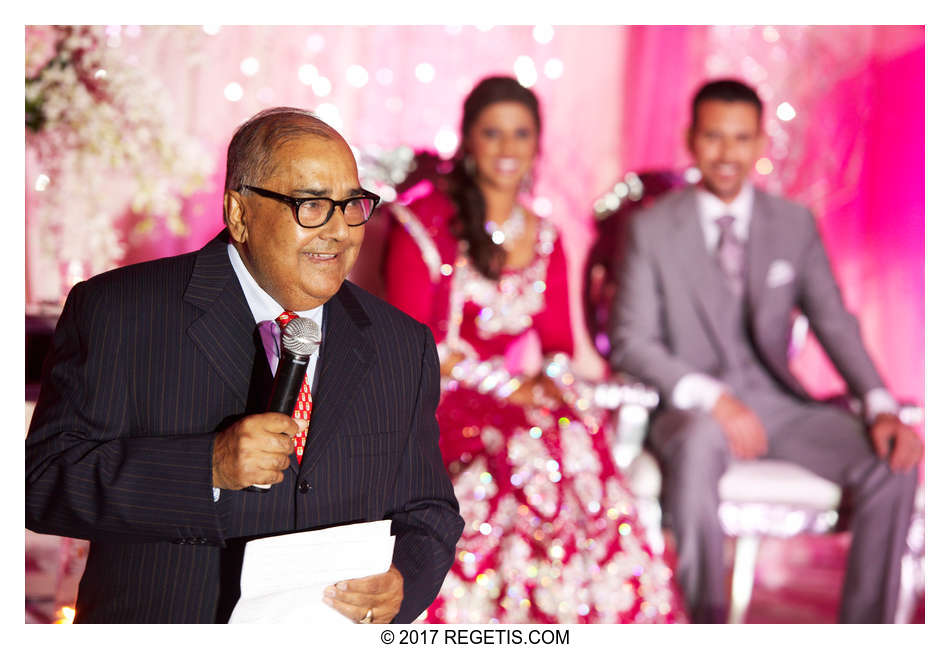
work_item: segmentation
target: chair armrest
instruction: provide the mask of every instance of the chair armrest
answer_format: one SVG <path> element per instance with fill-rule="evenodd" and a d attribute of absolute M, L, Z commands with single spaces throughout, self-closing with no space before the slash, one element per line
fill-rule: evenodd
<path fill-rule="evenodd" d="M 627 374 L 617 372 L 606 381 L 596 386 L 594 393 L 594 403 L 600 407 L 615 411 L 615 434 L 611 449 L 613 459 L 621 470 L 629 467 L 642 450 L 648 430 L 649 416 L 659 403 L 658 391 Z"/>

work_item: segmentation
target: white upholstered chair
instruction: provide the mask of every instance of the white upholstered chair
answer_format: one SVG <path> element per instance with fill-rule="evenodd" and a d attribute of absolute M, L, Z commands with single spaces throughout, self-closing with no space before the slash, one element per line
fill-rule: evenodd
<path fill-rule="evenodd" d="M 736 539 L 728 623 L 743 623 L 752 593 L 758 549 L 763 537 L 787 538 L 798 534 L 831 532 L 837 526 L 842 493 L 839 486 L 793 463 L 778 460 L 763 459 L 733 462 L 719 482 L 720 505 L 719 516 L 724 532 Z M 617 410 L 617 434 L 613 449 L 614 459 L 625 472 L 637 500 L 638 515 L 647 531 L 648 539 L 655 553 L 662 553 L 665 545 L 661 524 L 660 496 L 662 477 L 657 458 L 642 446 L 646 437 L 649 408 L 638 404 L 626 404 Z M 915 510 L 902 567 L 902 582 L 896 622 L 909 622 L 923 587 L 923 490 L 918 488 Z M 904 422 L 912 425 L 920 422 L 920 408 L 906 405 L 900 413 Z"/>

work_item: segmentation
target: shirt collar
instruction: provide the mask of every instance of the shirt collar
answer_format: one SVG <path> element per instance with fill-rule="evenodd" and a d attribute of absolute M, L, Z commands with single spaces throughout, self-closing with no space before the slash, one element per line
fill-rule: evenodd
<path fill-rule="evenodd" d="M 259 285 L 247 269 L 233 243 L 229 241 L 227 249 L 230 262 L 236 274 L 249 307 L 257 324 L 267 321 L 274 321 L 285 309 L 264 290 Z M 310 318 L 320 325 L 322 318 L 323 304 L 313 309 L 296 313 L 301 317 Z"/>
<path fill-rule="evenodd" d="M 735 221 L 733 226 L 735 234 L 740 241 L 745 241 L 748 237 L 749 228 L 752 216 L 752 205 L 754 197 L 754 188 L 751 182 L 746 181 L 735 199 L 728 204 L 701 186 L 697 186 L 697 202 L 699 215 L 704 231 L 716 233 L 718 238 L 718 227 L 715 220 L 724 215 L 730 215 L 734 217 Z"/>

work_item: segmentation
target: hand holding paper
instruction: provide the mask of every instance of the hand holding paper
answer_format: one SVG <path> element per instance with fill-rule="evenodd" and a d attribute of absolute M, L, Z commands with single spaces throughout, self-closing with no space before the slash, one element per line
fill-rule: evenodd
<path fill-rule="evenodd" d="M 287 622 L 338 625 L 351 623 L 362 618 L 370 606 L 376 607 L 372 615 L 379 621 L 390 620 L 398 611 L 402 596 L 402 577 L 398 576 L 398 602 L 395 593 L 395 581 L 398 571 L 390 570 L 394 540 L 390 533 L 391 521 L 385 520 L 257 539 L 248 543 L 245 550 L 241 579 L 241 596 L 231 615 L 229 623 L 278 623 Z M 324 600 L 326 590 L 346 583 L 346 590 L 353 589 L 346 598 L 333 598 L 340 602 L 371 602 L 358 612 L 352 608 L 352 614 L 331 608 Z"/>
<path fill-rule="evenodd" d="M 373 611 L 369 617 L 372 623 L 389 623 L 398 612 L 403 598 L 403 576 L 392 564 L 387 572 L 367 577 L 342 581 L 324 590 L 324 601 L 345 616 L 355 621 L 366 619 L 368 611 Z"/>

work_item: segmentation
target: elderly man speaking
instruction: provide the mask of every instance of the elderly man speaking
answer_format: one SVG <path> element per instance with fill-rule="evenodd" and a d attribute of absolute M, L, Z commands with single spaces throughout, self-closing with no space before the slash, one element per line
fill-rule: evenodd
<path fill-rule="evenodd" d="M 26 445 L 26 520 L 30 530 L 92 540 L 79 591 L 76 622 L 226 622 L 238 597 L 244 545 L 253 538 L 355 522 L 391 519 L 395 544 L 389 572 L 352 579 L 327 590 L 326 602 L 353 621 L 410 622 L 432 602 L 451 563 L 463 523 L 439 451 L 435 410 L 439 396 L 439 364 L 430 330 L 347 281 L 378 197 L 360 187 L 354 157 L 341 135 L 311 114 L 291 107 L 262 111 L 238 128 L 229 145 L 223 208 L 227 228 L 197 252 L 117 269 L 74 286 L 58 324 Z M 323 341 L 309 363 L 293 416 L 267 411 L 279 329 L 298 317 L 310 318 L 320 327 Z"/>

